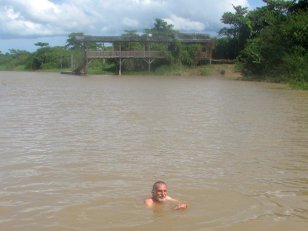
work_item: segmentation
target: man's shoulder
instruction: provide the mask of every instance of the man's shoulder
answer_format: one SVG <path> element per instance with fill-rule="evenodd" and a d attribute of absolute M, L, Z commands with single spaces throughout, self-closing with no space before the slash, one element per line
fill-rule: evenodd
<path fill-rule="evenodd" d="M 151 206 L 155 203 L 154 202 L 152 198 L 148 198 L 144 200 L 144 202 L 147 206 Z"/>

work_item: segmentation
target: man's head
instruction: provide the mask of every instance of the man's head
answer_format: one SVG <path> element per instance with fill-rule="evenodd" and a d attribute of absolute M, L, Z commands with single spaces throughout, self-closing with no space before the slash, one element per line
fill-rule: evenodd
<path fill-rule="evenodd" d="M 161 202 L 160 203 L 165 201 L 167 196 L 167 184 L 165 182 L 161 181 L 158 181 L 153 184 L 152 193 L 152 199 L 157 202 Z"/>

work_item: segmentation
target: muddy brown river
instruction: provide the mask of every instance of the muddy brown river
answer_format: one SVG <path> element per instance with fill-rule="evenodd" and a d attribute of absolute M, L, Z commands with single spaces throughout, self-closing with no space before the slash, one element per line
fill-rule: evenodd
<path fill-rule="evenodd" d="M 74 76 L 51 73 L 0 72 L 0 230 L 15 231 L 45 230 L 50 231 L 123 231 L 152 231 L 156 230 L 199 231 L 306 231 L 308 224 L 308 91 L 291 90 L 275 84 L 239 81 L 218 77 L 184 77 L 162 78 L 158 77 Z M 151 195 L 151 186 L 157 179 L 168 182 L 170 195 L 188 203 L 189 207 L 186 211 L 175 211 L 166 206 L 154 210 L 145 207 L 142 200 Z"/>

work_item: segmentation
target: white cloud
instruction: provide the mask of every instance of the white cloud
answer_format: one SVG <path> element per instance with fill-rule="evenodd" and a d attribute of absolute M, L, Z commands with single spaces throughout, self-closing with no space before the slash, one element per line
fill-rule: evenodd
<path fill-rule="evenodd" d="M 131 29 L 135 29 L 141 31 L 146 28 L 152 27 L 155 18 L 162 18 L 173 24 L 177 30 L 184 31 L 192 31 L 210 33 L 216 33 L 222 26 L 220 19 L 224 12 L 233 10 L 232 5 L 239 5 L 248 6 L 248 0 L 146 0 L 38 0 L 0 0 L 0 38 L 13 38 L 28 37 L 51 36 L 59 35 L 66 36 L 72 32 L 83 32 L 87 34 L 102 35 L 108 35 L 121 34 L 124 30 Z"/>
<path fill-rule="evenodd" d="M 136 28 L 140 25 L 139 24 L 138 20 L 133 19 L 125 17 L 122 22 L 123 22 L 123 25 L 128 27 L 131 28 Z"/>
<path fill-rule="evenodd" d="M 174 25 L 174 28 L 177 30 L 194 31 L 201 32 L 199 31 L 204 31 L 206 25 L 200 22 L 191 20 L 191 19 L 179 17 L 175 15 L 171 15 L 171 17 L 164 20 L 170 24 Z"/>

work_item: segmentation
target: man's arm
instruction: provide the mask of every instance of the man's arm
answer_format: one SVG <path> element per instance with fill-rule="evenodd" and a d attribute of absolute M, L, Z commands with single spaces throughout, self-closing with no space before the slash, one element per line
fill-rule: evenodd
<path fill-rule="evenodd" d="M 186 209 L 188 207 L 186 203 L 180 202 L 180 201 L 169 196 L 167 196 L 167 200 L 172 202 L 176 203 L 176 206 L 173 208 L 176 210 L 182 209 Z"/>

